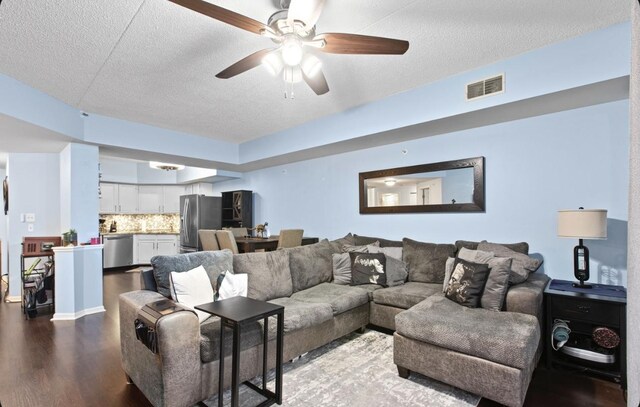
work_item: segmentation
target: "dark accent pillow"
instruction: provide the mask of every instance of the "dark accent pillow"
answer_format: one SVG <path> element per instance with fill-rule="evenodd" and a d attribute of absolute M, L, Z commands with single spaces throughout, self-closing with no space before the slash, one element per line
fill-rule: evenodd
<path fill-rule="evenodd" d="M 489 269 L 488 265 L 468 262 L 461 259 L 456 259 L 453 270 L 445 294 L 447 298 L 469 308 L 479 308 L 480 302 L 489 273 Z"/>
<path fill-rule="evenodd" d="M 380 253 L 373 254 L 369 253 L 354 253 L 350 253 L 352 274 L 351 281 L 351 285 L 376 284 L 387 287 L 386 264 L 386 258 L 384 254 Z"/>
<path fill-rule="evenodd" d="M 448 257 L 455 257 L 455 246 L 452 244 L 439 244 L 418 242 L 404 237 L 403 242 L 403 260 L 407 265 L 409 275 L 408 281 L 413 282 L 436 283 L 441 283 L 444 281 L 445 269 L 445 264 Z"/>
<path fill-rule="evenodd" d="M 355 245 L 366 245 L 371 244 L 377 241 L 380 243 L 380 247 L 403 247 L 403 242 L 374 237 L 361 236 L 354 234 L 353 237 Z"/>
<path fill-rule="evenodd" d="M 514 251 L 519 253 L 528 254 L 529 250 L 529 246 L 527 242 L 520 242 L 516 243 L 495 243 L 504 246 Z M 480 242 L 459 240 L 455 242 L 456 249 L 456 253 L 460 251 L 461 248 L 466 248 L 470 250 L 478 250 L 478 246 Z"/>

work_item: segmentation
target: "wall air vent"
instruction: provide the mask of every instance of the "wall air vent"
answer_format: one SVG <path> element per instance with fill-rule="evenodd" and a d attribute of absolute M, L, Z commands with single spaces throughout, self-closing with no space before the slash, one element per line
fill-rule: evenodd
<path fill-rule="evenodd" d="M 466 89 L 466 99 L 471 100 L 482 97 L 495 94 L 504 93 L 504 74 L 500 75 L 481 80 L 473 83 L 467 84 Z"/>

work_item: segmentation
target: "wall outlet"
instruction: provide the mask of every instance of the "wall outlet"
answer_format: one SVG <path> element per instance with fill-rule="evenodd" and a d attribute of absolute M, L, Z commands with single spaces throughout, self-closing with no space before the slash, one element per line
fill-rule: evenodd
<path fill-rule="evenodd" d="M 25 216 L 26 222 L 32 223 L 35 222 L 35 214 L 33 213 L 26 213 Z"/>
<path fill-rule="evenodd" d="M 28 232 L 33 232 L 34 230 L 34 225 L 31 223 L 29 223 L 27 228 L 28 230 Z"/>

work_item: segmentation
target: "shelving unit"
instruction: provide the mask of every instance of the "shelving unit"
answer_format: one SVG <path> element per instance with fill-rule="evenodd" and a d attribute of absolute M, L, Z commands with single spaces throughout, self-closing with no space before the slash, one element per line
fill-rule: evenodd
<path fill-rule="evenodd" d="M 54 254 L 51 248 L 55 246 L 61 246 L 62 242 L 61 237 L 58 236 L 54 237 L 27 237 L 23 238 L 23 251 L 21 255 L 21 274 L 22 308 L 26 319 L 36 316 L 39 309 L 49 308 L 54 312 L 55 302 L 54 278 L 55 274 Z M 27 267 L 27 259 L 32 260 Z"/>
<path fill-rule="evenodd" d="M 252 214 L 252 203 L 253 199 L 252 195 L 252 191 L 244 190 L 240 190 L 238 191 L 230 191 L 222 193 L 222 227 L 242 227 L 251 228 L 253 227 Z"/>
<path fill-rule="evenodd" d="M 555 368 L 566 369 L 592 375 L 613 381 L 620 384 L 622 388 L 626 390 L 626 290 L 623 296 L 616 297 L 602 294 L 603 290 L 623 292 L 623 287 L 594 284 L 594 293 L 584 293 L 579 290 L 571 291 L 562 291 L 554 288 L 551 281 L 545 290 L 546 316 L 546 362 L 548 368 Z M 575 349 L 586 349 L 597 355 L 610 356 L 614 362 L 608 363 L 598 363 L 584 358 L 571 356 L 565 352 L 554 350 L 549 343 L 553 324 L 557 318 L 566 321 L 571 329 L 571 333 L 565 347 L 570 346 Z M 592 339 L 593 329 L 600 327 L 610 328 L 620 336 L 620 344 L 612 349 L 599 348 Z"/>

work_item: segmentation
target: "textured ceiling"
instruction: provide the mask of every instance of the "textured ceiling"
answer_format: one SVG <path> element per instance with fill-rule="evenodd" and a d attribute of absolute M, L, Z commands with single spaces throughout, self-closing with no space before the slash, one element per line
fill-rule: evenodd
<path fill-rule="evenodd" d="M 302 84 L 295 87 L 295 100 L 284 100 L 284 84 L 260 67 L 228 80 L 216 79 L 215 74 L 248 54 L 273 45 L 271 41 L 211 19 L 164 0 L 121 0 L 99 1 L 55 0 L 4 0 L 0 6 L 0 73 L 8 75 L 82 110 L 237 143 L 249 140 L 347 109 L 537 48 L 629 19 L 630 9 L 628 0 L 475 0 L 355 0 L 347 1 L 327 0 L 325 9 L 317 25 L 317 32 L 349 32 L 410 40 L 410 50 L 403 56 L 356 56 L 320 54 L 331 92 L 318 97 Z M 211 2 L 264 22 L 276 9 L 272 0 L 220 0 Z"/>

